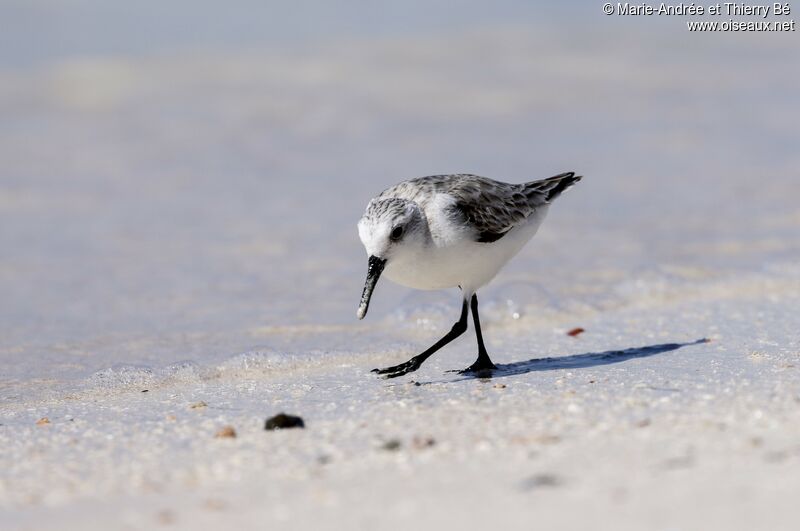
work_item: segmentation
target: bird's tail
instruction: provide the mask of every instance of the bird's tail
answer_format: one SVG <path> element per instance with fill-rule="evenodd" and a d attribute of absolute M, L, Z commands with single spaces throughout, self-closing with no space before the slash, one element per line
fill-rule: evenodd
<path fill-rule="evenodd" d="M 524 193 L 530 198 L 543 200 L 548 203 L 555 199 L 566 190 L 582 179 L 582 176 L 577 175 L 573 172 L 566 172 L 552 177 L 523 184 Z"/>

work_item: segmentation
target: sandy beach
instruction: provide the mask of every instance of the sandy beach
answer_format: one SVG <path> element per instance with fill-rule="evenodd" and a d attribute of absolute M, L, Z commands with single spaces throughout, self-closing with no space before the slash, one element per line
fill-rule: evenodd
<path fill-rule="evenodd" d="M 580 319 L 587 330 L 575 339 L 525 317 L 506 327 L 493 326 L 495 351 L 523 352 L 535 343 L 538 353 L 555 357 L 503 365 L 497 378 L 480 380 L 443 372 L 468 360 L 472 350 L 465 340 L 409 378 L 388 382 L 375 379 L 368 368 L 404 359 L 411 347 L 276 361 L 262 353 L 242 356 L 212 369 L 189 366 L 162 373 L 110 373 L 94 389 L 4 406 L 3 499 L 13 528 L 212 528 L 222 526 L 327 529 L 480 526 L 622 529 L 792 529 L 795 493 L 800 485 L 800 386 L 796 345 L 782 342 L 797 331 L 798 271 L 732 281 L 745 295 L 733 298 L 722 284 L 696 298 L 671 300 L 648 308 L 629 307 Z M 305 429 L 264 431 L 264 419 L 279 410 L 303 416 Z M 235 428 L 236 438 L 214 438 L 228 424 Z M 713 329 L 709 343 L 691 341 Z M 50 424 L 35 424 L 44 415 Z"/>
<path fill-rule="evenodd" d="M 4 529 L 506 529 L 710 530 L 795 529 L 800 473 L 800 160 L 797 148 L 800 80 L 796 34 L 687 33 L 685 16 L 654 19 L 608 17 L 588 1 L 555 10 L 502 1 L 491 10 L 468 1 L 457 16 L 437 2 L 421 13 L 371 11 L 373 20 L 351 5 L 309 17 L 286 6 L 271 14 L 254 5 L 247 24 L 204 5 L 191 12 L 182 32 L 184 2 L 164 9 L 155 23 L 147 3 L 120 14 L 91 2 L 71 12 L 49 3 L 4 6 L 10 42 L 25 43 L 25 26 L 47 29 L 47 38 L 0 53 L 0 368 L 0 528 Z M 364 322 L 355 315 L 367 262 L 355 226 L 371 196 L 407 177 L 466 171 L 514 183 L 546 177 L 575 170 L 586 178 L 555 203 L 538 234 L 480 295 L 486 345 L 499 368 L 492 379 L 455 374 L 475 359 L 472 331 L 432 357 L 418 372 L 393 380 L 380 380 L 369 370 L 404 361 L 442 337 L 459 314 L 458 291 L 417 292 L 381 281 Z M 281 412 L 302 417 L 304 428 L 265 430 L 265 420 Z"/>

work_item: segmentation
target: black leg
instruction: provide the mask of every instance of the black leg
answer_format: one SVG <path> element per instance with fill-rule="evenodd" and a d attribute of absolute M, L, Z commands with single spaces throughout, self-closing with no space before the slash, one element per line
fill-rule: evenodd
<path fill-rule="evenodd" d="M 471 300 L 471 307 L 476 335 L 478 344 L 478 357 L 476 362 L 461 373 L 486 373 L 497 368 L 491 360 L 486 350 L 483 340 L 480 323 L 478 309 L 478 300 L 476 294 L 473 294 Z"/>
<path fill-rule="evenodd" d="M 469 307 L 468 302 L 464 299 L 461 315 L 458 322 L 455 323 L 449 332 L 432 346 L 420 354 L 401 364 L 395 366 L 379 369 L 373 369 L 373 372 L 383 375 L 387 378 L 394 378 L 417 370 L 427 358 L 447 344 L 465 332 L 467 328 L 467 318 Z"/>

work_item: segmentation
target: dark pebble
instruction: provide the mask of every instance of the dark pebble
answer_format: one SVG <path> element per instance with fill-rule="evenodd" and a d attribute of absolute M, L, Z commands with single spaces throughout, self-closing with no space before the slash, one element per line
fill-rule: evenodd
<path fill-rule="evenodd" d="M 543 473 L 534 475 L 524 480 L 521 485 L 521 489 L 526 491 L 544 488 L 552 488 L 561 486 L 563 484 L 563 480 L 554 474 Z"/>
<path fill-rule="evenodd" d="M 396 451 L 400 449 L 402 445 L 400 440 L 396 439 L 391 439 L 382 444 L 382 449 L 389 451 Z"/>
<path fill-rule="evenodd" d="M 292 428 L 303 428 L 305 427 L 303 419 L 300 417 L 281 413 L 279 414 L 267 419 L 265 425 L 265 430 L 274 430 Z"/>

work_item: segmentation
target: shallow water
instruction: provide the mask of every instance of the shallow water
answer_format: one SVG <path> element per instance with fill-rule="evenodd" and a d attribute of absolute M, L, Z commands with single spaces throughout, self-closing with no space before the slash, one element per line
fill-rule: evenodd
<path fill-rule="evenodd" d="M 647 307 L 710 290 L 736 292 L 743 278 L 795 279 L 800 247 L 798 128 L 798 47 L 793 35 L 734 34 L 688 35 L 680 23 L 602 22 L 575 6 L 578 30 L 565 32 L 550 23 L 560 12 L 539 18 L 520 2 L 507 2 L 487 20 L 477 3 L 452 22 L 440 6 L 425 25 L 416 18 L 382 16 L 378 28 L 345 24 L 347 9 L 324 31 L 308 27 L 314 38 L 232 28 L 193 36 L 153 29 L 158 38 L 145 42 L 112 12 L 96 15 L 119 26 L 118 45 L 91 23 L 81 39 L 58 31 L 27 53 L 4 52 L 0 77 L 0 247 L 4 250 L 0 268 L 0 383 L 5 401 L 66 385 L 108 385 L 190 371 L 212 371 L 230 364 L 314 363 L 329 355 L 358 360 L 364 352 L 418 347 L 448 328 L 458 311 L 457 292 L 415 293 L 385 282 L 377 288 L 368 320 L 356 323 L 355 313 L 366 263 L 354 226 L 370 196 L 401 179 L 428 174 L 466 171 L 516 183 L 574 169 L 587 178 L 557 202 L 537 236 L 480 296 L 489 335 L 533 327 L 568 328 L 610 309 Z M 12 40 L 26 24 L 58 28 L 52 13 L 12 4 Z M 207 6 L 197 12 L 199 28 L 217 28 L 202 15 Z M 164 21 L 180 15 L 167 10 Z"/>

